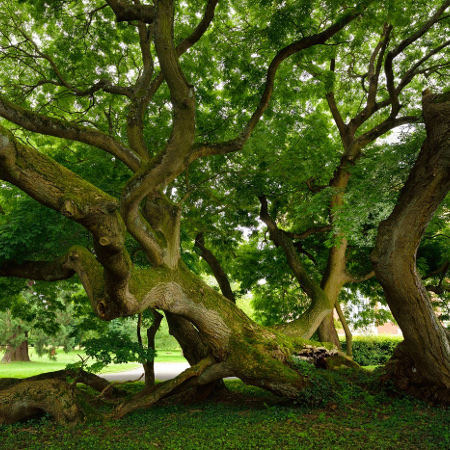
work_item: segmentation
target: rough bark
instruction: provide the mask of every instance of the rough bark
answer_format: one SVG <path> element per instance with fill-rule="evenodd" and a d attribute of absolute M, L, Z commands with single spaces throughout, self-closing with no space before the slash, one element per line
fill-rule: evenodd
<path fill-rule="evenodd" d="M 115 387 L 103 378 L 83 370 L 78 370 L 66 369 L 57 371 L 44 373 L 25 379 L 29 382 L 56 379 L 63 381 L 71 380 L 72 384 L 81 383 L 92 388 L 100 393 L 106 398 L 117 398 L 125 395 L 125 392 Z M 13 378 L 0 378 L 0 390 L 11 387 L 24 381 L 23 379 Z"/>
<path fill-rule="evenodd" d="M 214 14 L 215 0 L 209 1 L 202 21 L 191 36 L 177 47 L 174 43 L 174 1 L 160 0 L 152 8 L 118 0 L 108 2 L 119 20 L 136 19 L 143 66 L 135 84 L 123 89 L 102 86 L 130 99 L 130 114 L 125 123 L 129 141 L 128 146 L 105 134 L 40 115 L 0 98 L 0 116 L 30 131 L 85 143 L 111 153 L 125 163 L 134 173 L 125 185 L 118 201 L 36 149 L 21 143 L 6 129 L 0 127 L 0 177 L 16 186 L 42 204 L 81 224 L 93 236 L 93 251 L 76 245 L 54 261 L 26 261 L 20 264 L 8 260 L 0 268 L 0 276 L 17 276 L 34 279 L 55 280 L 78 275 L 97 315 L 104 320 L 137 314 L 149 308 L 164 311 L 169 321 L 172 333 L 177 336 L 192 367 L 175 379 L 154 388 L 138 405 L 147 405 L 184 387 L 206 386 L 226 376 L 236 376 L 248 383 L 268 389 L 277 394 L 293 398 L 308 385 L 308 379 L 292 365 L 292 355 L 302 353 L 308 343 L 286 330 L 287 334 L 260 326 L 251 320 L 234 304 L 206 285 L 183 265 L 180 258 L 180 206 L 172 204 L 163 193 L 164 189 L 196 159 L 206 155 L 221 154 L 242 149 L 270 103 L 278 68 L 289 57 L 313 46 L 324 43 L 360 15 L 363 8 L 347 8 L 344 14 L 328 27 L 315 34 L 301 38 L 277 52 L 268 67 L 260 101 L 240 134 L 235 138 L 223 143 L 194 143 L 196 107 L 195 92 L 184 76 L 178 57 L 205 32 Z M 26 410 L 42 409 L 52 413 L 61 421 L 75 420 L 78 414 L 70 396 L 72 392 L 62 380 L 24 381 L 2 391 L 5 405 L 16 395 L 18 414 L 9 419 L 26 417 Z M 161 77 L 166 81 L 170 96 L 172 116 L 170 136 L 161 150 L 147 154 L 142 117 Z M 124 243 L 127 232 L 139 243 L 150 263 L 147 269 L 134 268 Z M 162 76 L 151 81 L 153 66 L 150 54 L 155 49 Z M 61 86 L 76 92 L 58 73 L 50 62 Z M 317 286 L 310 283 L 308 275 L 303 272 L 301 277 L 305 285 L 315 290 Z M 131 401 L 129 406 L 123 406 L 118 416 L 137 407 Z M 310 311 L 309 319 L 319 323 L 322 316 Z M 327 357 L 335 358 L 335 351 L 326 351 Z M 58 397 L 59 401 L 48 404 L 51 397 Z M 48 397 L 47 392 L 53 389 L 55 395 Z M 318 290 L 320 300 L 326 301 Z"/>
<path fill-rule="evenodd" d="M 423 114 L 426 126 L 427 135 L 415 164 L 401 192 L 392 214 L 380 224 L 377 238 L 376 247 L 372 257 L 377 277 L 382 285 L 390 308 L 402 331 L 405 339 L 402 348 L 402 356 L 396 359 L 403 362 L 402 377 L 397 372 L 394 380 L 402 387 L 414 391 L 424 385 L 428 386 L 430 394 L 437 394 L 431 387 L 436 387 L 447 393 L 450 388 L 450 346 L 447 334 L 433 312 L 429 296 L 417 272 L 416 265 L 416 252 L 426 227 L 440 203 L 448 192 L 450 185 L 450 125 L 448 119 L 450 115 L 450 94 L 434 95 L 425 92 L 423 98 Z M 408 358 L 410 364 L 404 364 Z"/>
<path fill-rule="evenodd" d="M 322 288 L 329 299 L 331 305 L 335 306 L 338 301 L 339 294 L 346 281 L 345 275 L 347 240 L 343 237 L 341 244 L 330 249 L 326 271 L 322 279 Z M 333 309 L 328 313 L 317 329 L 320 340 L 324 342 L 330 342 L 340 348 L 340 341 L 334 323 Z"/>
<path fill-rule="evenodd" d="M 325 291 L 314 278 L 305 268 L 300 259 L 296 248 L 289 234 L 279 228 L 269 213 L 267 200 L 265 196 L 260 196 L 259 199 L 261 204 L 260 217 L 263 222 L 267 225 L 270 237 L 276 246 L 282 248 L 286 256 L 287 262 L 299 284 L 303 290 L 311 299 L 311 304 L 301 317 L 289 323 L 275 327 L 282 332 L 291 336 L 296 336 L 306 338 L 310 338 L 322 321 L 333 309 L 333 305 L 332 301 Z"/>
<path fill-rule="evenodd" d="M 340 348 L 341 347 L 338 334 L 334 322 L 334 316 L 332 312 L 327 314 L 327 316 L 323 320 L 317 329 L 319 340 L 323 342 L 329 342 L 335 345 Z"/>
<path fill-rule="evenodd" d="M 343 150 L 341 160 L 329 184 L 335 191 L 330 203 L 330 221 L 333 225 L 335 220 L 334 216 L 344 202 L 344 195 L 350 179 L 350 169 L 362 155 L 362 152 L 366 146 L 390 130 L 403 124 L 419 122 L 421 118 L 417 116 L 410 116 L 398 117 L 400 110 L 399 95 L 420 72 L 425 63 L 433 56 L 450 44 L 448 40 L 432 49 L 417 61 L 406 72 L 394 74 L 394 60 L 409 46 L 425 34 L 440 18 L 450 4 L 447 0 L 431 13 L 429 19 L 389 51 L 393 26 L 384 24 L 380 37 L 370 56 L 367 71 L 363 76 L 355 75 L 360 78 L 366 93 L 365 105 L 346 123 L 342 116 L 335 98 L 334 86 L 330 87 L 326 95 L 326 99 L 341 139 Z M 346 272 L 346 256 L 347 240 L 339 231 L 335 229 L 335 239 L 340 243 L 330 249 L 327 269 L 322 281 L 322 286 L 326 292 L 328 286 L 332 292 L 327 292 L 337 302 L 339 292 L 345 283 L 356 281 Z M 334 325 L 332 312 L 323 321 L 318 329 L 319 339 L 339 345 L 337 333 Z M 377 112 L 390 107 L 389 117 L 376 123 L 362 133 L 357 133 Z M 386 87 L 389 94 L 388 98 L 377 102 L 380 84 L 380 75 L 384 67 L 386 82 Z M 336 72 L 336 61 L 333 57 L 330 63 L 330 72 Z M 400 79 L 396 87 L 395 78 Z"/>

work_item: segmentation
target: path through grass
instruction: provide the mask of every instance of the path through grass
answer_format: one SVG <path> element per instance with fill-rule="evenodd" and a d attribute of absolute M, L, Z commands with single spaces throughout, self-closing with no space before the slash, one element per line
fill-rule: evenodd
<path fill-rule="evenodd" d="M 84 357 L 83 352 L 78 351 L 74 351 L 66 353 L 61 350 L 57 350 L 56 360 L 52 360 L 45 356 L 40 357 L 35 353 L 33 349 L 30 349 L 30 354 L 31 362 L 14 362 L 6 364 L 0 364 L 0 378 L 24 378 L 47 372 L 64 369 L 67 364 L 80 361 L 78 354 Z M 175 352 L 161 351 L 157 353 L 156 362 L 184 362 L 185 360 L 180 352 Z M 102 370 L 102 373 L 120 372 L 140 367 L 139 363 L 128 363 L 126 364 L 112 364 Z"/>

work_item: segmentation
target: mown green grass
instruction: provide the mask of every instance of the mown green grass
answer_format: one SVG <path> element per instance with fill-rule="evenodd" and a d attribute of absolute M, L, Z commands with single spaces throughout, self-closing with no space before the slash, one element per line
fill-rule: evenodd
<path fill-rule="evenodd" d="M 74 351 L 66 353 L 59 349 L 56 355 L 56 360 L 49 359 L 47 355 L 40 357 L 35 353 L 33 349 L 30 349 L 30 356 L 31 362 L 14 362 L 6 364 L 0 364 L 0 378 L 24 378 L 47 372 L 64 369 L 67 364 L 81 361 L 78 355 L 85 357 L 84 353 L 79 351 Z M 185 360 L 180 351 L 179 352 L 159 351 L 154 361 L 161 362 L 184 362 Z M 120 372 L 140 367 L 139 363 L 128 363 L 126 364 L 112 364 L 103 369 L 102 373 Z"/>
<path fill-rule="evenodd" d="M 275 397 L 259 389 L 246 386 L 239 381 L 226 381 L 233 394 L 221 402 L 210 401 L 187 405 L 158 406 L 142 411 L 138 411 L 118 421 L 105 418 L 101 420 L 90 418 L 84 423 L 71 428 L 57 426 L 47 418 L 0 428 L 0 448 L 5 449 L 125 449 L 299 449 L 437 449 L 450 448 L 450 416 L 448 410 L 438 407 L 432 407 L 422 402 L 407 397 L 393 398 L 382 392 L 362 390 L 350 384 L 339 395 L 339 403 L 325 401 L 325 405 L 319 408 L 303 405 L 285 405 L 278 403 Z"/>

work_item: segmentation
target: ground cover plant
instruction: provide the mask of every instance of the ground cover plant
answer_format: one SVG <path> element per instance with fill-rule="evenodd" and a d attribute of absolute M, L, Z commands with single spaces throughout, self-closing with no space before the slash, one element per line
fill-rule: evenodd
<path fill-rule="evenodd" d="M 390 396 L 383 392 L 372 392 L 361 389 L 347 383 L 337 399 L 332 399 L 319 406 L 304 404 L 291 405 L 280 403 L 280 399 L 256 388 L 247 387 L 238 381 L 225 381 L 231 394 L 218 400 L 190 404 L 162 405 L 146 410 L 138 411 L 118 422 L 107 418 L 93 418 L 72 428 L 55 425 L 49 417 L 34 420 L 30 422 L 4 426 L 0 430 L 0 438 L 4 449 L 18 449 L 23 448 L 44 449 L 60 448 L 63 441 L 65 448 L 124 448 L 203 449 L 218 448 L 243 449 L 262 448 L 317 449 L 329 448 L 338 449 L 358 448 L 377 449 L 439 449 L 448 447 L 450 440 L 449 432 L 450 416 L 447 410 L 407 397 Z"/>
<path fill-rule="evenodd" d="M 114 420 L 173 398 L 182 401 L 208 398 L 224 390 L 223 378 L 236 377 L 249 385 L 260 387 L 289 402 L 323 407 L 331 399 L 338 405 L 349 391 L 365 397 L 359 380 L 364 374 L 352 357 L 351 336 L 339 298 L 364 295 L 388 305 L 404 336 L 379 378 L 387 386 L 436 403 L 450 402 L 450 349 L 447 330 L 433 307 L 430 291 L 442 301 L 447 293 L 448 242 L 439 238 L 448 231 L 446 195 L 450 186 L 449 132 L 450 96 L 443 84 L 449 65 L 446 59 L 449 0 L 391 1 L 358 0 L 349 4 L 334 0 L 240 1 L 40 0 L 35 2 L 0 0 L 0 176 L 1 180 L 0 249 L 1 303 L 17 313 L 6 341 L 10 361 L 17 345 L 26 347 L 28 335 L 24 325 L 56 324 L 57 310 L 69 311 L 77 322 L 69 336 L 78 337 L 95 363 L 26 379 L 1 379 L 0 423 L 7 424 L 48 413 L 60 424 L 74 425 L 89 417 L 89 397 L 111 401 Z M 171 380 L 154 384 L 153 361 L 156 333 L 164 316 L 190 367 Z M 146 386 L 129 397 L 85 369 L 96 369 L 111 362 L 142 362 L 146 373 Z M 238 306 L 237 297 L 253 291 L 259 315 L 252 319 Z M 347 354 L 342 353 L 332 317 L 335 308 L 346 333 Z M 60 283 L 69 283 L 70 299 L 54 294 Z M 219 284 L 216 290 L 204 281 L 205 265 Z M 77 382 L 89 387 L 82 391 L 75 387 Z M 376 304 L 368 304 L 375 318 Z"/>

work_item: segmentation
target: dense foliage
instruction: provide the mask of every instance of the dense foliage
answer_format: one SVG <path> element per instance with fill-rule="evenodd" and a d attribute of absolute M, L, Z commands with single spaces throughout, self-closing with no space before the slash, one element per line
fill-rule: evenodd
<path fill-rule="evenodd" d="M 333 314 L 338 314 L 350 353 L 351 329 L 391 319 L 387 302 L 406 336 L 390 369 L 400 385 L 423 397 L 450 399 L 450 353 L 444 323 L 447 316 L 449 252 L 446 194 L 448 190 L 448 93 L 441 94 L 450 65 L 446 60 L 449 0 L 356 0 L 346 4 L 336 0 L 154 0 L 40 0 L 35 2 L 0 0 L 0 289 L 0 310 L 6 311 L 9 334 L 1 337 L 16 346 L 22 335 L 40 329 L 66 346 L 80 344 L 93 361 L 79 363 L 94 372 L 110 362 L 138 361 L 150 375 L 154 335 L 164 312 L 171 333 L 180 345 L 191 367 L 177 377 L 115 405 L 117 419 L 175 394 L 179 397 L 214 393 L 224 377 L 234 376 L 281 396 L 314 405 L 337 390 L 334 401 L 346 401 L 345 382 L 310 365 L 332 369 L 355 366 L 355 362 L 338 352 L 340 345 Z M 64 380 L 34 379 L 10 385 L 0 392 L 0 422 L 24 419 L 28 406 L 12 408 L 5 406 L 35 396 L 38 410 L 50 411 L 59 422 L 76 422 L 84 415 L 74 391 Z M 375 349 L 377 363 L 384 361 L 392 345 L 384 343 Z M 253 319 L 238 310 L 243 298 L 252 300 Z M 42 385 L 59 392 L 54 403 L 41 397 Z M 94 390 L 105 381 L 78 372 Z M 367 363 L 369 350 L 355 345 L 356 358 Z M 205 274 L 214 276 L 222 293 L 207 286 Z M 324 346 L 310 340 L 315 333 Z M 430 299 L 438 306 L 436 317 Z M 147 329 L 147 343 L 140 334 Z"/>

